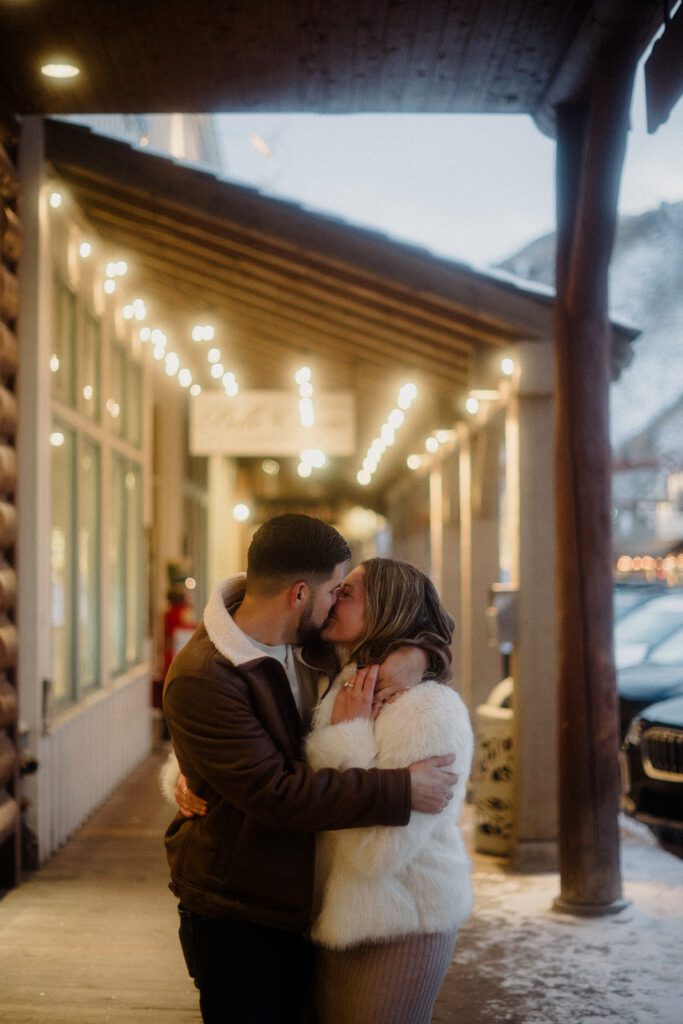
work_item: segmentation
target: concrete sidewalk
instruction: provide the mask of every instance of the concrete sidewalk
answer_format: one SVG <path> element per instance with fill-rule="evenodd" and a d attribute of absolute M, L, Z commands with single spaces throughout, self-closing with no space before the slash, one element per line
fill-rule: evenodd
<path fill-rule="evenodd" d="M 160 837 L 170 816 L 155 784 L 161 754 L 145 762 L 50 862 L 0 903 L 0 1022 L 21 1024 L 199 1024 L 196 992 L 186 973 L 177 942 L 175 902 L 166 887 L 167 871 Z M 549 907 L 560 886 L 556 875 L 512 875 L 498 859 L 475 856 L 476 913 L 459 936 L 455 959 L 435 1009 L 434 1024 L 652 1024 L 679 1024 L 683 1000 L 679 953 L 683 932 L 683 862 L 659 849 L 644 830 L 627 825 L 622 851 L 627 895 L 634 903 L 617 917 L 594 920 L 555 915 Z"/>

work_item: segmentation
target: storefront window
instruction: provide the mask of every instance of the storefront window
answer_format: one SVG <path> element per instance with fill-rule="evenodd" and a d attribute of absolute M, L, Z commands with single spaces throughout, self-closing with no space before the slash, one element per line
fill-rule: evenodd
<path fill-rule="evenodd" d="M 110 559 L 111 602 L 110 617 L 111 668 L 114 673 L 121 673 L 141 658 L 143 618 L 142 607 L 143 560 L 142 553 L 142 495 L 140 467 L 115 453 L 112 464 L 112 513 Z"/>
<path fill-rule="evenodd" d="M 126 667 L 125 644 L 126 567 L 126 509 L 124 479 L 125 475 L 125 460 L 118 455 L 114 455 L 112 461 L 111 486 L 111 516 L 109 561 L 110 581 L 110 668 L 115 673 L 121 673 Z"/>
<path fill-rule="evenodd" d="M 99 669 L 99 535 L 101 514 L 99 495 L 100 488 L 99 449 L 94 443 L 84 439 L 81 444 L 78 488 L 79 510 L 78 533 L 78 622 L 77 626 L 78 674 L 79 693 L 86 691 L 98 685 Z"/>
<path fill-rule="evenodd" d="M 111 354 L 111 373 L 108 385 L 108 395 L 106 403 L 106 409 L 111 429 L 116 437 L 125 437 L 126 405 L 126 357 L 125 350 L 119 345 L 114 345 Z"/>
<path fill-rule="evenodd" d="M 54 280 L 53 327 L 53 344 L 51 349 L 50 364 L 53 394 L 58 399 L 70 405 L 74 405 L 75 379 L 75 356 L 77 325 L 76 308 L 76 296 L 57 273 Z"/>
<path fill-rule="evenodd" d="M 128 440 L 136 447 L 142 447 L 142 411 L 143 403 L 142 368 L 139 363 L 129 361 L 127 369 L 127 418 L 126 431 Z"/>
<path fill-rule="evenodd" d="M 50 604 L 52 652 L 52 676 L 56 703 L 61 704 L 71 699 L 75 690 L 73 620 L 73 600 L 72 585 L 74 557 L 73 536 L 73 519 L 75 510 L 74 471 L 75 438 L 73 432 L 55 421 L 51 434 L 52 523 L 51 528 L 51 600 Z"/>
<path fill-rule="evenodd" d="M 102 338 L 100 320 L 87 310 L 83 308 L 80 323 L 77 369 L 77 402 L 79 410 L 97 421 L 100 416 L 100 401 L 101 397 L 100 380 L 100 365 Z"/>
<path fill-rule="evenodd" d="M 142 510 L 141 477 L 139 468 L 129 463 L 124 477 L 126 512 L 126 550 L 127 554 L 126 593 L 126 660 L 129 665 L 134 664 L 141 656 L 143 614 L 141 589 L 143 560 L 142 555 Z"/>

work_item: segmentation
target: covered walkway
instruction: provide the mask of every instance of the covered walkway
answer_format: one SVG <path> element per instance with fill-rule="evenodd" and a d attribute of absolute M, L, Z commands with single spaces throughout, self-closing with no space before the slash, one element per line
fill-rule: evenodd
<path fill-rule="evenodd" d="M 166 889 L 166 868 L 160 839 L 169 815 L 155 784 L 161 753 L 146 760 L 38 874 L 0 901 L 0 960 L 4 965 L 0 990 L 0 1021 L 24 1024 L 198 1024 L 197 1000 L 176 944 L 174 901 Z M 683 862 L 659 849 L 647 833 L 630 824 L 621 841 L 626 895 L 634 903 L 615 917 L 592 919 L 555 915 L 548 909 L 557 890 L 557 875 L 511 875 L 496 858 L 475 856 L 476 914 L 460 935 L 456 956 L 435 1011 L 434 1024 L 610 1024 L 644 1024 L 656 1018 L 660 1024 L 679 1022 L 683 987 L 678 962 L 683 916 L 680 894 L 683 883 Z"/>

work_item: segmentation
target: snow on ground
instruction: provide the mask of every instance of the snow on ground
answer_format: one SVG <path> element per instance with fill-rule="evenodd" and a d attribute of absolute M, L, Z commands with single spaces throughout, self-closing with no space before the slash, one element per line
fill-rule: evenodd
<path fill-rule="evenodd" d="M 504 871 L 499 862 L 479 855 L 474 858 L 475 912 L 471 922 L 462 931 L 455 958 L 463 974 L 476 970 L 486 1007 L 482 1020 L 526 1024 L 658 1024 L 680 1024 L 683 1020 L 683 983 L 680 952 L 683 935 L 683 861 L 659 848 L 649 832 L 632 822 L 622 822 L 622 867 L 625 895 L 632 903 L 616 916 L 585 918 L 555 913 L 550 906 L 559 892 L 558 874 L 513 875 Z"/>

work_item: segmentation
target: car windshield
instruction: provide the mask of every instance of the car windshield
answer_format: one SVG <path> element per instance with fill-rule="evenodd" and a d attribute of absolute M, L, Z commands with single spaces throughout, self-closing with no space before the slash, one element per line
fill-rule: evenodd
<path fill-rule="evenodd" d="M 683 591 L 673 593 L 668 593 L 652 599 L 642 606 L 625 615 L 618 623 L 615 630 L 615 639 L 617 643 L 644 643 L 650 646 L 664 639 L 683 623 Z"/>
<path fill-rule="evenodd" d="M 655 648 L 651 653 L 648 659 L 648 662 L 661 665 L 683 664 L 683 627 L 681 627 Z"/>

